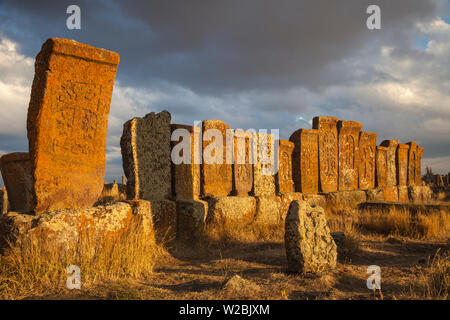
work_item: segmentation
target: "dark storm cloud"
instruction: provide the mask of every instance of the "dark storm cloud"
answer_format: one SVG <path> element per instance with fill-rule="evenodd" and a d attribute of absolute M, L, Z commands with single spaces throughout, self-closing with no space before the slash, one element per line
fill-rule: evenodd
<path fill-rule="evenodd" d="M 65 26 L 65 8 L 74 1 L 25 1 L 5 0 L 2 6 L 11 16 L 0 24 L 4 32 L 27 38 L 25 53 L 34 56 L 42 42 L 48 37 L 63 36 L 115 50 L 121 54 L 120 79 L 133 85 L 144 86 L 161 79 L 181 84 L 196 91 L 222 93 L 226 91 L 240 91 L 255 88 L 283 88 L 296 85 L 319 89 L 337 81 L 352 81 L 356 78 L 342 68 L 329 72 L 333 65 L 356 51 L 367 50 L 367 54 L 382 41 L 386 44 L 393 43 L 397 45 L 411 41 L 410 30 L 417 21 L 424 21 L 434 16 L 437 7 L 433 1 L 414 0 L 408 1 L 308 1 L 290 0 L 280 1 L 268 0 L 226 1 L 79 1 L 82 13 L 82 31 L 68 31 Z M 382 9 L 382 29 L 375 34 L 366 28 L 366 9 L 369 4 L 379 4 Z M 365 73 L 363 78 L 375 77 L 376 73 Z"/>

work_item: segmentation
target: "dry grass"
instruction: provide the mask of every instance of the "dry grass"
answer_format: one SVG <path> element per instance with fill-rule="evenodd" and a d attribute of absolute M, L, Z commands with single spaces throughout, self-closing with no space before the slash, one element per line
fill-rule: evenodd
<path fill-rule="evenodd" d="M 10 245 L 5 254 L 0 256 L 0 299 L 18 299 L 33 296 L 68 293 L 66 286 L 66 281 L 69 275 L 65 273 L 69 265 L 75 265 L 80 266 L 82 286 L 87 287 L 106 281 L 118 280 L 122 278 L 133 278 L 144 277 L 152 273 L 156 258 L 160 254 L 162 249 L 155 244 L 153 234 L 144 233 L 139 224 L 136 220 L 130 229 L 114 239 L 109 239 L 98 244 L 93 244 L 86 240 L 87 237 L 81 237 L 76 247 L 60 250 L 56 249 L 50 242 L 43 238 L 33 241 L 29 241 L 16 245 Z"/>

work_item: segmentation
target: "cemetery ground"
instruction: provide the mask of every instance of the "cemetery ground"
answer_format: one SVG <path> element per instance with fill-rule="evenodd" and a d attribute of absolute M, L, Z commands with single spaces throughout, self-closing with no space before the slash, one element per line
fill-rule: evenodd
<path fill-rule="evenodd" d="M 346 237 L 343 245 L 338 248 L 339 255 L 337 269 L 318 274 L 295 274 L 286 272 L 287 264 L 282 229 L 269 226 L 259 226 L 258 231 L 229 225 L 212 231 L 193 247 L 167 240 L 165 246 L 157 245 L 150 236 L 144 237 L 139 230 L 130 230 L 115 242 L 96 247 L 81 243 L 77 248 L 61 256 L 54 249 L 34 243 L 9 249 L 0 258 L 0 298 L 5 299 L 310 299 L 448 299 L 450 291 L 450 213 L 446 210 L 429 214 L 418 213 L 413 225 L 409 212 L 397 209 L 387 212 L 379 210 L 363 211 L 352 209 L 327 208 L 328 224 L 332 232 L 345 232 Z M 78 264 L 81 270 L 81 290 L 70 290 L 66 289 L 67 265 Z M 381 266 L 381 291 L 372 292 L 365 284 L 369 276 L 366 272 L 369 265 Z"/>

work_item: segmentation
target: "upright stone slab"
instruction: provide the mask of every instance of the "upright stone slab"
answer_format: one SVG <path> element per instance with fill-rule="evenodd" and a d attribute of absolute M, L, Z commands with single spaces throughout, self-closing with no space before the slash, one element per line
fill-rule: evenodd
<path fill-rule="evenodd" d="M 339 175 L 339 191 L 349 191 L 358 189 L 358 185 L 359 151 L 359 137 L 362 126 L 361 122 L 349 121 L 338 121 L 338 137 L 339 163 L 338 167 Z"/>
<path fill-rule="evenodd" d="M 9 210 L 9 203 L 7 191 L 5 186 L 3 186 L 0 190 L 0 213 L 3 214 L 7 214 Z"/>
<path fill-rule="evenodd" d="M 291 135 L 290 139 L 295 145 L 293 153 L 293 162 L 292 170 L 295 187 L 295 191 L 310 194 L 315 194 L 318 192 L 319 172 L 319 154 L 318 150 L 319 146 L 319 135 L 318 130 L 314 129 L 306 130 L 308 129 L 299 129 Z"/>
<path fill-rule="evenodd" d="M 294 143 L 284 140 L 279 139 L 279 144 L 279 157 L 278 155 L 279 167 L 278 172 L 276 176 L 277 193 L 285 193 L 294 192 L 294 188 L 292 166 L 292 155 L 294 148 Z"/>
<path fill-rule="evenodd" d="M 424 149 L 423 147 L 418 145 L 417 148 L 416 165 L 415 169 L 416 183 L 417 186 L 422 186 L 422 180 L 421 165 L 421 161 L 423 154 Z"/>
<path fill-rule="evenodd" d="M 401 186 L 407 186 L 408 168 L 408 157 L 409 145 L 405 144 L 399 144 L 397 150 L 396 164 L 397 166 L 397 177 L 398 185 Z"/>
<path fill-rule="evenodd" d="M 181 152 L 188 152 L 188 158 L 190 163 L 184 163 L 176 164 L 172 162 L 173 182 L 173 186 L 176 200 L 192 200 L 198 199 L 200 192 L 200 133 L 201 129 L 199 127 L 177 124 L 171 125 L 172 131 L 172 149 L 173 151 L 177 149 L 176 145 L 183 144 L 182 146 L 189 149 Z M 177 129 L 185 131 L 179 131 L 180 133 L 188 135 L 189 142 L 184 142 L 183 138 L 175 136 Z M 182 157 L 185 155 L 181 154 L 179 155 Z"/>
<path fill-rule="evenodd" d="M 398 140 L 385 140 L 380 144 L 383 146 L 388 148 L 387 151 L 387 163 L 386 186 L 390 187 L 395 186 L 399 183 L 397 181 L 396 158 L 398 144 Z"/>
<path fill-rule="evenodd" d="M 32 169 L 29 153 L 22 152 L 13 153 L 4 155 L 0 158 L 0 167 L 4 183 L 8 192 L 10 207 L 11 211 L 23 211 L 25 212 L 32 211 L 34 207 L 33 198 L 33 192 Z"/>
<path fill-rule="evenodd" d="M 127 197 L 131 200 L 160 200 L 169 199 L 172 195 L 171 172 L 171 127 L 170 123 L 171 117 L 170 113 L 165 110 L 157 114 L 153 112 L 148 114 L 142 118 L 134 118 L 126 122 L 123 127 L 123 132 L 120 143 L 121 147 L 123 167 L 127 180 Z"/>
<path fill-rule="evenodd" d="M 97 48 L 66 39 L 53 38 L 46 41 L 36 58 L 35 73 L 28 112 L 27 126 L 30 156 L 32 164 L 34 191 L 33 195 L 36 213 L 65 208 L 89 207 L 93 205 L 102 191 L 105 171 L 105 150 L 109 111 L 115 76 L 119 61 L 119 55 L 113 52 Z"/>
<path fill-rule="evenodd" d="M 328 269 L 335 269 L 337 261 L 337 248 L 328 228 L 326 219 L 324 209 L 320 207 L 312 207 L 305 201 L 294 200 L 291 203 L 285 222 L 285 246 L 288 265 L 288 270 L 294 272 L 321 272 Z"/>
<path fill-rule="evenodd" d="M 366 190 L 375 188 L 376 160 L 376 146 L 377 134 L 369 132 L 361 131 L 359 139 L 359 168 L 358 172 L 359 184 L 359 189 Z"/>
<path fill-rule="evenodd" d="M 255 153 L 253 150 L 254 144 L 254 133 L 241 130 L 235 130 L 234 147 L 233 176 L 233 194 L 237 196 L 248 196 L 253 187 L 253 166 Z"/>
<path fill-rule="evenodd" d="M 232 190 L 232 150 L 233 140 L 227 142 L 227 131 L 231 128 L 225 123 L 218 120 L 206 120 L 202 122 L 202 130 L 203 142 L 202 144 L 203 158 L 201 166 L 201 195 L 205 197 L 209 197 L 228 196 Z"/>
<path fill-rule="evenodd" d="M 256 133 L 257 141 L 257 157 L 253 172 L 254 174 L 254 182 L 253 195 L 261 197 L 270 196 L 274 196 L 276 192 L 275 179 L 275 175 L 272 169 L 275 169 L 276 163 L 275 153 L 273 149 L 277 141 L 276 142 L 271 134 Z"/>
<path fill-rule="evenodd" d="M 377 187 L 385 187 L 387 182 L 387 154 L 388 148 L 381 146 L 377 146 L 376 151 L 376 177 Z"/>
<path fill-rule="evenodd" d="M 317 129 L 319 133 L 319 179 L 320 191 L 325 193 L 338 191 L 338 141 L 337 124 L 338 118 L 334 117 L 328 117 L 320 116 L 313 119 L 313 129 Z"/>
<path fill-rule="evenodd" d="M 409 146 L 408 153 L 408 163 L 407 178 L 407 182 L 409 186 L 415 186 L 416 184 L 416 174 L 417 154 L 417 144 L 414 142 L 409 142 L 408 145 Z"/>

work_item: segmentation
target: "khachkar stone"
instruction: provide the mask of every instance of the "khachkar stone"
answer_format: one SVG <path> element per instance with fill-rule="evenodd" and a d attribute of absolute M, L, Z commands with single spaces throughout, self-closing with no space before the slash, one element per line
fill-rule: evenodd
<path fill-rule="evenodd" d="M 416 174 L 417 154 L 417 144 L 414 142 L 410 142 L 407 144 L 409 145 L 408 156 L 407 182 L 409 186 L 416 186 Z"/>
<path fill-rule="evenodd" d="M 202 137 L 203 135 L 202 151 L 203 157 L 201 167 L 201 195 L 204 197 L 209 197 L 228 196 L 232 190 L 232 144 L 232 132 L 227 124 L 218 120 L 206 120 L 202 122 Z"/>
<path fill-rule="evenodd" d="M 405 144 L 399 144 L 397 150 L 397 156 L 396 160 L 397 170 L 397 177 L 398 185 L 401 186 L 407 186 L 408 168 L 408 155 L 409 145 Z"/>
<path fill-rule="evenodd" d="M 358 172 L 359 154 L 358 149 L 360 131 L 363 125 L 359 122 L 353 121 L 341 121 L 343 120 L 337 122 L 338 130 L 338 137 L 339 163 L 338 167 L 339 175 L 339 191 L 349 191 L 358 189 Z"/>
<path fill-rule="evenodd" d="M 254 141 L 254 133 L 241 130 L 235 130 L 234 145 L 233 175 L 233 194 L 237 196 L 248 196 L 253 188 L 253 159 L 255 159 L 255 155 L 253 151 L 256 146 L 253 145 Z"/>
<path fill-rule="evenodd" d="M 293 152 L 292 171 L 295 187 L 295 191 L 310 194 L 315 194 L 318 192 L 319 172 L 319 155 L 318 151 L 319 145 L 319 135 L 318 130 L 314 129 L 307 130 L 302 128 L 296 131 L 291 135 L 290 140 L 294 143 L 295 147 Z"/>
<path fill-rule="evenodd" d="M 29 153 L 22 152 L 13 153 L 4 155 L 0 158 L 0 166 L 3 179 L 8 193 L 10 208 L 13 211 L 22 211 L 27 212 L 33 210 L 33 187 L 31 163 Z"/>
<path fill-rule="evenodd" d="M 338 143 L 337 124 L 338 118 L 334 117 L 328 117 L 320 116 L 313 119 L 313 129 L 317 129 L 319 133 L 319 146 L 318 150 L 319 154 L 319 180 L 320 190 L 325 193 L 338 191 Z"/>
<path fill-rule="evenodd" d="M 257 141 L 257 147 L 256 160 L 254 165 L 253 174 L 254 184 L 252 192 L 253 196 L 274 196 L 276 192 L 275 175 L 276 161 L 274 149 L 277 142 L 271 134 L 261 133 L 256 133 Z"/>
<path fill-rule="evenodd" d="M 361 131 L 359 139 L 359 168 L 358 172 L 359 182 L 359 189 L 366 190 L 375 188 L 376 160 L 376 147 L 377 134 L 369 132 Z"/>
<path fill-rule="evenodd" d="M 337 261 L 337 248 L 327 225 L 324 209 L 318 206 L 311 206 L 305 201 L 294 200 L 291 203 L 285 222 L 285 246 L 288 265 L 288 270 L 294 272 L 320 272 L 329 269 L 335 269 Z"/>
<path fill-rule="evenodd" d="M 384 140 L 381 144 L 382 146 L 387 147 L 387 154 L 386 152 L 387 159 L 386 182 L 386 186 L 390 187 L 398 185 L 397 184 L 397 178 L 396 161 L 396 157 L 398 144 L 398 140 Z"/>
<path fill-rule="evenodd" d="M 186 148 L 181 151 L 180 157 L 184 158 L 182 152 L 188 152 L 188 161 L 178 164 L 172 162 L 173 174 L 173 186 L 176 200 L 192 200 L 198 199 L 200 192 L 200 154 L 199 150 L 200 146 L 200 127 L 178 124 L 174 124 L 171 126 L 172 130 L 172 151 L 176 151 L 176 145 L 182 144 L 182 146 Z M 182 141 L 184 136 L 190 137 L 187 143 Z M 182 136 L 177 135 L 174 131 L 180 129 L 179 132 Z"/>
<path fill-rule="evenodd" d="M 34 212 L 39 213 L 49 210 L 68 208 L 90 207 L 96 202 L 102 190 L 105 170 L 105 150 L 109 111 L 115 76 L 119 61 L 119 54 L 79 43 L 72 40 L 53 38 L 46 41 L 36 58 L 35 73 L 28 112 L 27 127 L 34 188 Z"/>
<path fill-rule="evenodd" d="M 383 146 L 377 146 L 376 149 L 376 177 L 377 187 L 384 187 L 386 186 L 387 178 L 387 154 L 388 148 Z"/>
<path fill-rule="evenodd" d="M 415 171 L 416 185 L 418 186 L 422 186 L 422 180 L 421 165 L 421 161 L 423 154 L 424 149 L 423 147 L 418 145 L 417 147 L 417 151 L 416 162 Z"/>
<path fill-rule="evenodd" d="M 148 114 L 142 118 L 134 118 L 126 122 L 123 127 L 123 133 L 120 141 L 123 165 L 124 172 L 127 178 L 127 198 L 131 200 L 160 200 L 169 199 L 172 195 L 171 170 L 171 114 L 165 110 L 157 114 L 153 112 Z"/>
<path fill-rule="evenodd" d="M 278 152 L 279 154 L 278 159 L 279 163 L 279 167 L 278 171 L 276 175 L 276 184 L 278 193 L 285 193 L 294 192 L 294 188 L 292 168 L 292 153 L 294 149 L 294 143 L 284 140 L 279 139 L 279 148 Z"/>

